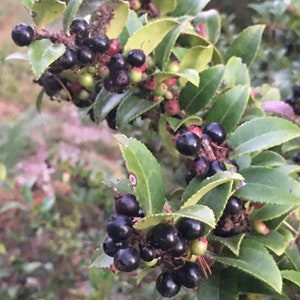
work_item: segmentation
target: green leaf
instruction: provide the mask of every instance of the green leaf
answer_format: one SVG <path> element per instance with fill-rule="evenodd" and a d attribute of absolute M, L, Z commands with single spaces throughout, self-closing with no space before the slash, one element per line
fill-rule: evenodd
<path fill-rule="evenodd" d="M 293 243 L 286 251 L 286 253 L 285 253 L 289 260 L 295 268 L 296 270 L 300 272 L 300 260 L 299 249 L 297 244 Z"/>
<path fill-rule="evenodd" d="M 253 25 L 243 30 L 235 40 L 230 45 L 225 56 L 225 60 L 226 62 L 233 56 L 241 57 L 243 62 L 249 66 L 253 61 L 259 48 L 262 36 L 263 30 L 264 32 L 265 25 Z"/>
<path fill-rule="evenodd" d="M 285 165 L 286 163 L 285 159 L 281 155 L 276 152 L 272 151 L 265 151 L 260 153 L 259 153 L 252 158 L 252 165 L 264 166 L 269 167 L 276 167 Z"/>
<path fill-rule="evenodd" d="M 262 281 L 268 285 L 277 292 L 281 294 L 282 286 L 282 280 L 280 272 L 273 258 L 264 247 L 263 245 L 257 242 L 244 239 L 241 246 L 239 258 L 232 255 L 224 256 L 214 256 L 213 258 L 217 261 L 226 265 L 228 265 L 243 271 Z"/>
<path fill-rule="evenodd" d="M 4 181 L 5 180 L 7 175 L 7 171 L 6 166 L 2 163 L 0 161 L 0 181 Z"/>
<path fill-rule="evenodd" d="M 243 234 L 239 234 L 232 237 L 223 238 L 218 236 L 213 235 L 213 236 L 210 237 L 212 240 L 220 242 L 221 244 L 225 246 L 237 256 L 239 256 L 240 248 L 242 242 L 245 236 L 244 232 Z"/>
<path fill-rule="evenodd" d="M 132 10 L 130 10 L 129 13 L 127 20 L 126 27 L 130 36 L 135 32 L 141 28 L 143 27 L 143 25 L 136 12 Z"/>
<path fill-rule="evenodd" d="M 98 255 L 89 267 L 92 268 L 98 268 L 105 269 L 110 268 L 110 267 L 113 263 L 113 257 L 111 257 L 105 254 L 106 253 L 102 253 Z"/>
<path fill-rule="evenodd" d="M 300 273 L 299 271 L 289 270 L 282 270 L 281 273 L 282 277 L 287 280 L 295 284 L 299 287 L 300 287 Z"/>
<path fill-rule="evenodd" d="M 153 77 L 159 82 L 163 81 L 168 78 L 177 76 L 184 80 L 185 82 L 187 81 L 194 85 L 194 86 L 198 87 L 199 83 L 199 77 L 198 72 L 193 69 L 184 69 L 186 70 L 181 70 L 177 72 L 161 72 L 154 74 L 154 76 Z"/>
<path fill-rule="evenodd" d="M 44 93 L 44 89 L 42 89 L 38 95 L 36 101 L 36 108 L 39 113 L 41 113 L 42 100 L 43 100 Z"/>
<path fill-rule="evenodd" d="M 226 171 L 223 172 L 219 172 L 217 173 L 213 176 L 209 178 L 207 178 L 203 180 L 202 181 L 197 178 L 194 178 L 190 183 L 186 189 L 183 195 L 183 199 L 184 205 L 183 203 L 182 208 L 197 204 L 201 199 L 204 195 L 214 188 L 221 184 L 231 181 L 237 180 L 237 181 L 245 179 L 238 173 L 233 173 Z"/>
<path fill-rule="evenodd" d="M 239 84 L 246 85 L 250 85 L 250 78 L 249 71 L 246 65 L 242 63 L 242 62 L 241 58 L 237 57 L 231 57 L 227 63 L 226 66 L 225 71 L 224 78 L 223 78 L 227 87 L 234 87 L 234 86 Z"/>
<path fill-rule="evenodd" d="M 155 51 L 154 58 L 158 67 L 162 70 L 166 70 L 165 69 L 170 58 L 171 53 L 174 46 L 180 34 L 181 29 L 183 25 L 180 25 L 176 26 L 170 31 L 169 32 L 159 44 L 156 48 Z"/>
<path fill-rule="evenodd" d="M 233 130 L 234 130 L 240 121 L 246 107 L 250 93 L 250 87 L 247 85 L 238 85 L 226 91 L 216 98 L 212 106 L 207 115 L 206 120 L 208 122 L 217 122 L 221 124 L 225 129 L 228 135 Z"/>
<path fill-rule="evenodd" d="M 177 2 L 177 0 L 163 0 L 165 1 L 157 0 L 152 0 L 151 3 L 153 3 L 158 10 L 160 14 L 160 16 L 163 16 L 171 12 L 175 9 Z"/>
<path fill-rule="evenodd" d="M 236 195 L 244 198 L 250 201 L 265 203 L 269 203 L 285 205 L 295 205 L 295 206 L 300 204 L 300 183 L 283 173 L 275 169 L 254 166 L 240 171 L 241 175 L 245 178 L 245 182 L 246 184 L 236 191 Z"/>
<path fill-rule="evenodd" d="M 213 48 L 210 44 L 209 46 L 195 46 L 191 48 L 188 49 L 180 63 L 180 70 L 191 69 L 193 69 L 199 72 L 203 71 L 207 66 L 211 60 L 213 52 Z"/>
<path fill-rule="evenodd" d="M 84 0 L 69 0 L 66 10 L 64 14 L 63 21 L 63 30 L 67 33 L 69 33 L 69 28 L 71 23 L 75 17 L 83 1 Z"/>
<path fill-rule="evenodd" d="M 182 125 L 185 125 L 187 127 L 189 127 L 191 125 L 200 125 L 202 124 L 202 120 L 200 117 L 193 115 L 192 115 L 183 119 L 179 119 L 171 117 L 166 117 L 167 121 L 171 127 L 173 131 L 177 131 Z"/>
<path fill-rule="evenodd" d="M 126 97 L 124 99 L 120 105 L 117 111 L 116 122 L 117 120 L 117 126 L 120 128 L 124 127 L 133 120 L 135 119 L 142 114 L 155 107 L 160 104 L 158 102 L 146 100 L 142 98 L 138 95 L 131 93 L 133 94 L 130 94 Z"/>
<path fill-rule="evenodd" d="M 193 15 L 193 16 L 197 15 L 200 11 L 202 11 L 205 6 L 207 5 L 210 0 L 196 0 L 198 1 L 190 0 L 177 0 L 177 5 L 175 9 L 172 14 L 175 16 Z"/>
<path fill-rule="evenodd" d="M 97 124 L 98 124 L 102 122 L 110 111 L 122 102 L 123 100 L 124 99 L 130 95 L 132 93 L 128 91 L 122 94 L 115 94 L 110 92 L 103 88 L 98 94 L 95 100 L 95 103 L 93 107 L 94 115 Z"/>
<path fill-rule="evenodd" d="M 265 202 L 264 206 L 259 209 L 254 210 L 254 211 L 251 215 L 251 219 L 255 221 L 262 221 L 271 220 L 279 217 L 289 212 L 295 208 L 295 205 L 286 205 L 270 204 L 266 204 Z"/>
<path fill-rule="evenodd" d="M 16 53 L 13 53 L 9 55 L 6 58 L 5 56 L 5 61 L 11 60 L 14 59 L 26 60 L 27 61 L 29 60 L 28 53 L 18 52 L 14 52 Z"/>
<path fill-rule="evenodd" d="M 111 0 L 107 2 L 113 9 L 114 18 L 110 21 L 105 33 L 110 39 L 115 38 L 117 38 L 122 31 L 126 24 L 129 12 L 129 5 L 128 1 L 112 0 Z"/>
<path fill-rule="evenodd" d="M 63 14 L 66 9 L 66 4 L 64 1 L 56 0 L 38 0 L 40 1 L 35 1 L 33 5 L 32 6 L 31 11 L 33 16 L 33 20 L 36 25 L 40 27 L 44 27 L 57 19 Z"/>
<path fill-rule="evenodd" d="M 147 217 L 142 218 L 134 225 L 135 229 L 141 230 L 145 230 L 158 224 L 162 222 L 166 222 L 167 221 L 185 217 L 186 218 L 195 219 L 201 221 L 209 226 L 213 228 L 215 227 L 215 221 L 214 214 L 212 210 L 206 206 L 200 205 L 194 205 L 179 210 L 175 212 L 169 213 L 164 213 L 151 215 Z"/>
<path fill-rule="evenodd" d="M 36 0 L 21 0 L 22 5 L 28 9 L 30 11 L 35 1 Z"/>
<path fill-rule="evenodd" d="M 195 114 L 202 110 L 212 99 L 216 93 L 221 82 L 224 72 L 224 66 L 219 65 L 219 66 L 210 67 L 199 74 L 201 83 L 198 89 L 194 84 L 188 83 L 185 88 L 181 91 L 179 99 L 180 106 L 184 109 L 191 114 Z"/>
<path fill-rule="evenodd" d="M 237 128 L 231 135 L 228 140 L 228 144 L 233 150 L 230 157 L 234 157 L 249 153 L 256 151 L 260 151 L 283 143 L 299 136 L 300 136 L 300 130 L 298 126 L 287 120 L 276 117 L 260 117 L 246 122 Z"/>
<path fill-rule="evenodd" d="M 136 197 L 146 216 L 160 212 L 165 202 L 165 189 L 163 175 L 161 167 L 150 151 L 142 143 L 137 140 L 132 138 L 130 139 L 123 135 L 116 135 L 123 157 L 125 160 L 128 172 L 133 177 L 135 181 L 133 185 L 134 187 Z"/>
<path fill-rule="evenodd" d="M 150 54 L 167 34 L 177 25 L 180 24 L 176 21 L 171 19 L 161 19 L 153 21 L 149 23 L 137 31 L 130 37 L 125 45 L 124 50 L 125 56 L 131 49 L 139 49 L 143 50 L 146 55 Z"/>
<path fill-rule="evenodd" d="M 61 56 L 65 51 L 66 47 L 62 44 L 54 44 L 50 41 L 46 39 L 41 39 L 43 40 L 39 40 L 35 41 L 29 45 L 29 52 L 28 50 L 29 56 L 29 60 L 34 74 L 36 79 L 38 79 L 49 66 L 49 65 Z"/>
<path fill-rule="evenodd" d="M 300 172 L 300 165 L 286 165 L 279 167 L 278 170 L 289 175 Z"/>

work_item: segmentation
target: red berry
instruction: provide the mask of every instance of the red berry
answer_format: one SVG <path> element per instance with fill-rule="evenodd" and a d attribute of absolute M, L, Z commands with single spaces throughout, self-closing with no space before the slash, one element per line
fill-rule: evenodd
<path fill-rule="evenodd" d="M 172 116 L 176 115 L 180 112 L 180 108 L 179 103 L 175 100 L 170 100 L 166 102 L 165 107 L 166 112 L 167 112 Z"/>
<path fill-rule="evenodd" d="M 196 125 L 191 125 L 188 127 L 188 131 L 192 132 L 199 136 L 201 138 L 203 134 L 201 127 Z"/>
<path fill-rule="evenodd" d="M 116 55 L 120 50 L 120 41 L 117 39 L 111 39 L 110 42 L 109 46 L 107 50 L 107 54 L 111 56 Z"/>

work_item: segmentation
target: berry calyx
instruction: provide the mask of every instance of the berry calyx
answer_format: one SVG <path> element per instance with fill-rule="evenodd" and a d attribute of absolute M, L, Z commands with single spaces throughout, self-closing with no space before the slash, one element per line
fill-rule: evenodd
<path fill-rule="evenodd" d="M 11 36 L 16 45 L 21 46 L 21 47 L 30 45 L 33 40 L 34 34 L 34 30 L 30 25 L 23 23 L 16 25 L 13 29 L 11 33 Z"/>
<path fill-rule="evenodd" d="M 139 67 L 143 65 L 145 63 L 146 59 L 145 52 L 144 54 L 143 50 L 138 49 L 134 49 L 130 51 L 127 56 L 127 61 L 131 66 L 135 67 Z"/>
<path fill-rule="evenodd" d="M 184 132 L 177 137 L 176 142 L 176 148 L 181 154 L 189 156 L 192 155 L 196 154 L 199 150 L 201 146 L 201 139 L 195 134 L 191 132 Z"/>
<path fill-rule="evenodd" d="M 164 297 L 171 297 L 175 296 L 180 290 L 181 288 L 181 284 L 178 276 L 175 272 L 168 270 L 159 275 L 156 280 L 156 288 L 160 295 Z"/>
<path fill-rule="evenodd" d="M 187 218 L 182 218 L 176 223 L 176 227 L 179 232 L 183 238 L 185 238 L 187 240 L 192 240 L 200 238 L 204 233 L 205 229 L 205 227 L 204 223 L 198 220 Z"/>
<path fill-rule="evenodd" d="M 113 214 L 109 219 L 107 225 L 107 232 L 109 237 L 110 237 L 116 242 L 120 241 L 125 240 L 129 237 L 133 230 L 132 225 L 131 219 L 129 217 L 122 215 Z"/>
<path fill-rule="evenodd" d="M 225 208 L 224 213 L 230 215 L 236 215 L 240 213 L 243 209 L 243 204 L 242 200 L 236 197 L 230 197 L 227 203 Z"/>
<path fill-rule="evenodd" d="M 219 145 L 223 143 L 225 141 L 226 137 L 226 132 L 222 125 L 216 122 L 212 122 L 205 126 L 203 132 L 211 137 L 212 141 Z"/>
<path fill-rule="evenodd" d="M 203 278 L 203 276 L 202 271 L 200 267 L 197 263 L 188 261 L 178 270 L 178 274 L 182 285 L 188 288 L 194 288 L 198 287 Z"/>
<path fill-rule="evenodd" d="M 132 217 L 137 216 L 138 216 L 140 208 L 139 204 L 133 194 L 121 194 L 123 195 L 116 196 L 115 199 L 115 208 L 117 213 L 121 215 L 132 216 Z"/>
<path fill-rule="evenodd" d="M 128 246 L 118 249 L 114 257 L 114 264 L 116 268 L 120 271 L 125 272 L 131 272 L 138 268 L 140 263 L 140 259 L 139 252 L 134 248 Z"/>

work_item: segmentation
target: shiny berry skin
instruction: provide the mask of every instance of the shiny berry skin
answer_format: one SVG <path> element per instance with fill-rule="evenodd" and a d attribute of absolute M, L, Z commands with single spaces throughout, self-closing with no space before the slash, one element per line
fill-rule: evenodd
<path fill-rule="evenodd" d="M 183 238 L 185 238 L 187 240 L 193 240 L 199 238 L 203 235 L 205 230 L 205 226 L 204 223 L 198 220 L 187 218 L 182 218 L 176 223 L 176 227 L 179 232 Z"/>
<path fill-rule="evenodd" d="M 126 66 L 126 59 L 124 55 L 120 53 L 117 54 L 111 57 L 110 61 L 108 65 L 108 67 L 111 72 L 114 71 L 124 69 Z"/>
<path fill-rule="evenodd" d="M 164 250 L 168 250 L 175 247 L 177 245 L 178 239 L 178 233 L 174 226 L 170 224 L 166 223 L 160 223 L 151 229 L 148 233 L 146 238 L 150 243 L 153 247 L 158 248 Z"/>
<path fill-rule="evenodd" d="M 210 136 L 213 142 L 217 143 L 219 145 L 223 143 L 225 141 L 226 137 L 226 132 L 222 125 L 216 122 L 214 122 L 207 124 L 204 128 L 203 133 L 204 133 Z"/>
<path fill-rule="evenodd" d="M 146 57 L 143 51 L 143 50 L 138 49 L 134 49 L 130 51 L 127 56 L 127 61 L 130 65 L 134 67 L 138 67 L 142 66 L 145 62 L 146 61 Z"/>
<path fill-rule="evenodd" d="M 109 38 L 104 34 L 100 36 L 96 36 L 94 37 L 89 39 L 88 41 L 88 45 L 90 49 L 94 52 L 98 53 L 102 53 L 106 52 L 106 51 L 109 47 L 109 42 L 110 44 Z"/>
<path fill-rule="evenodd" d="M 122 247 L 124 246 L 122 242 L 114 242 L 108 235 L 104 241 L 102 245 L 104 252 L 109 256 L 114 257 L 115 253 Z"/>
<path fill-rule="evenodd" d="M 115 207 L 117 214 L 125 215 L 135 217 L 133 216 L 138 216 L 140 208 L 139 204 L 137 201 L 135 196 L 131 194 L 123 194 L 115 197 Z"/>
<path fill-rule="evenodd" d="M 192 166 L 192 168 L 191 168 L 194 173 L 196 173 L 196 175 L 200 176 L 203 178 L 205 178 L 207 175 L 209 168 L 210 165 L 208 160 L 204 157 L 198 157 L 194 159 Z"/>
<path fill-rule="evenodd" d="M 79 79 L 79 83 L 84 87 L 89 88 L 87 87 L 92 87 L 94 84 L 94 80 L 93 75 L 92 75 L 89 73 L 84 73 L 84 75 L 83 73 Z"/>
<path fill-rule="evenodd" d="M 116 268 L 120 271 L 125 272 L 131 272 L 138 268 L 140 263 L 140 259 L 139 252 L 135 249 L 131 247 L 127 246 L 123 247 L 118 250 L 117 251 L 114 257 L 114 264 Z"/>
<path fill-rule="evenodd" d="M 142 72 L 139 68 L 132 68 L 129 73 L 130 79 L 131 82 L 133 83 L 137 83 L 141 82 L 141 81 L 143 77 L 143 73 Z"/>
<path fill-rule="evenodd" d="M 120 51 L 120 41 L 117 39 L 111 39 L 110 42 L 109 46 L 106 52 L 109 56 L 112 56 L 116 54 Z"/>
<path fill-rule="evenodd" d="M 236 197 L 230 197 L 227 203 L 225 208 L 224 213 L 230 215 L 238 215 L 243 209 L 243 201 L 240 199 Z"/>
<path fill-rule="evenodd" d="M 39 78 L 37 82 L 42 86 L 43 86 L 47 95 L 51 97 L 53 96 L 62 89 L 62 87 L 60 83 L 57 79 L 57 77 L 53 76 L 53 75 L 47 72 L 45 74 L 44 72 L 40 78 Z"/>
<path fill-rule="evenodd" d="M 196 263 L 187 261 L 177 272 L 180 279 L 180 281 L 182 285 L 188 288 L 194 288 L 198 287 L 203 278 L 203 274 L 201 269 L 199 265 Z"/>
<path fill-rule="evenodd" d="M 107 232 L 109 237 L 110 237 L 116 242 L 120 241 L 125 240 L 129 237 L 133 230 L 132 225 L 131 219 L 127 216 L 114 214 L 109 219 L 107 225 Z"/>
<path fill-rule="evenodd" d="M 186 240 L 182 237 L 179 237 L 176 246 L 174 247 L 170 250 L 167 252 L 169 253 L 173 256 L 175 257 L 179 257 L 185 254 L 187 250 L 187 244 Z"/>
<path fill-rule="evenodd" d="M 11 36 L 16 45 L 21 46 L 21 47 L 30 45 L 33 40 L 34 34 L 34 30 L 30 25 L 23 23 L 16 25 L 13 29 L 11 33 Z"/>
<path fill-rule="evenodd" d="M 164 297 L 172 297 L 174 296 L 180 291 L 181 287 L 181 283 L 180 283 L 178 275 L 174 272 L 170 270 L 167 270 L 159 275 L 156 280 L 156 288 L 160 295 Z"/>
<path fill-rule="evenodd" d="M 201 140 L 196 134 L 187 131 L 179 135 L 176 140 L 176 148 L 181 154 L 189 156 L 192 155 L 196 154 L 199 150 L 201 146 Z"/>
<path fill-rule="evenodd" d="M 140 256 L 144 261 L 149 262 L 156 258 L 156 254 L 157 252 L 155 248 L 149 245 L 145 245 L 140 247 Z"/>
<path fill-rule="evenodd" d="M 70 32 L 71 34 L 75 34 L 81 36 L 86 36 L 88 33 L 89 24 L 88 23 L 85 19 L 81 18 L 77 18 L 73 20 L 70 26 Z"/>
<path fill-rule="evenodd" d="M 217 160 L 215 160 L 211 162 L 210 165 L 208 173 L 208 176 L 212 176 L 218 172 L 222 171 L 226 171 L 227 169 L 225 164 L 224 163 Z"/>
<path fill-rule="evenodd" d="M 95 55 L 93 51 L 90 48 L 86 47 L 82 47 L 80 48 L 79 48 L 77 53 L 78 57 L 78 61 L 82 64 L 85 65 L 90 64 L 94 61 Z"/>
<path fill-rule="evenodd" d="M 117 107 L 116 107 L 110 111 L 105 118 L 108 126 L 110 129 L 115 130 L 117 129 L 116 119 Z"/>
<path fill-rule="evenodd" d="M 76 65 L 77 61 L 77 54 L 74 50 L 70 49 L 67 49 L 63 55 L 59 58 L 57 62 L 61 68 L 62 67 L 64 69 L 69 69 Z"/>

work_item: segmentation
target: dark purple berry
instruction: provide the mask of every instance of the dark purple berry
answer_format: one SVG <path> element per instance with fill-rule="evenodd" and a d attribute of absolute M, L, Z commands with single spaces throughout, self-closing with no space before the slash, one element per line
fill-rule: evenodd
<path fill-rule="evenodd" d="M 139 204 L 136 199 L 136 197 L 132 194 L 123 194 L 115 197 L 115 208 L 117 213 L 123 215 L 130 216 L 135 217 L 133 216 L 138 216 L 140 208 Z"/>
<path fill-rule="evenodd" d="M 197 174 L 195 175 L 201 176 L 199 177 L 205 178 L 207 175 L 209 169 L 209 165 L 210 165 L 208 160 L 204 157 L 198 157 L 194 159 L 191 169 Z"/>
<path fill-rule="evenodd" d="M 234 197 L 230 197 L 227 203 L 225 208 L 224 213 L 228 215 L 238 215 L 243 209 L 243 201 L 241 199 Z"/>
<path fill-rule="evenodd" d="M 212 176 L 218 172 L 222 171 L 226 171 L 227 169 L 225 164 L 224 163 L 217 160 L 215 160 L 211 162 L 210 165 L 208 173 L 208 176 Z"/>
<path fill-rule="evenodd" d="M 120 53 L 116 54 L 117 55 L 112 56 L 108 64 L 108 67 L 111 72 L 114 71 L 118 70 L 125 69 L 126 65 L 126 59 L 124 55 Z"/>
<path fill-rule="evenodd" d="M 114 84 L 120 88 L 122 88 L 128 86 L 130 82 L 130 78 L 128 72 L 125 70 L 119 70 L 112 74 L 113 81 L 114 79 Z"/>
<path fill-rule="evenodd" d="M 45 74 L 44 72 L 40 78 L 39 78 L 37 82 L 43 87 L 47 95 L 51 97 L 53 96 L 62 89 L 61 83 L 59 82 L 58 77 L 54 76 L 51 74 L 47 72 Z"/>
<path fill-rule="evenodd" d="M 294 158 L 292 158 L 294 162 L 299 164 L 300 162 L 300 152 L 296 152 L 293 157 Z"/>
<path fill-rule="evenodd" d="M 114 242 L 112 238 L 108 236 L 104 241 L 102 245 L 104 252 L 109 256 L 114 257 L 114 256 L 118 249 L 119 249 L 124 246 L 122 242 Z"/>
<path fill-rule="evenodd" d="M 187 287 L 188 288 L 194 288 L 198 287 L 201 282 L 203 278 L 203 274 L 201 269 L 199 265 L 196 263 L 187 261 L 177 272 L 181 282 L 183 286 Z"/>
<path fill-rule="evenodd" d="M 137 49 L 133 49 L 135 50 L 131 50 L 128 55 L 127 58 L 128 63 L 134 67 L 139 67 L 143 65 L 145 63 L 146 59 L 145 52 L 144 54 L 143 50 Z"/>
<path fill-rule="evenodd" d="M 185 180 L 186 184 L 189 184 L 192 179 L 196 177 L 197 174 L 196 173 L 192 168 L 190 171 L 189 169 L 185 175 Z"/>
<path fill-rule="evenodd" d="M 71 34 L 75 34 L 81 36 L 87 36 L 88 34 L 89 25 L 87 21 L 85 19 L 81 18 L 77 18 L 73 20 L 70 26 L 70 32 Z"/>
<path fill-rule="evenodd" d="M 149 262 L 156 258 L 157 249 L 149 245 L 145 245 L 140 247 L 140 256 L 144 261 Z"/>
<path fill-rule="evenodd" d="M 192 155 L 196 154 L 199 150 L 201 145 L 201 140 L 195 133 L 189 132 L 184 132 L 177 137 L 176 142 L 176 148 L 181 154 L 186 155 Z"/>
<path fill-rule="evenodd" d="M 117 107 L 116 107 L 110 111 L 105 118 L 108 126 L 109 128 L 115 130 L 117 129 L 116 120 Z"/>
<path fill-rule="evenodd" d="M 166 223 L 160 223 L 151 229 L 148 233 L 146 238 L 150 243 L 153 247 L 158 248 L 164 250 L 168 250 L 175 247 L 178 241 L 178 233 L 174 226 L 170 224 Z"/>
<path fill-rule="evenodd" d="M 179 232 L 184 239 L 188 240 L 192 240 L 197 239 L 204 235 L 205 227 L 204 223 L 198 220 L 187 218 L 182 218 L 176 223 L 176 227 Z"/>
<path fill-rule="evenodd" d="M 95 56 L 94 52 L 89 48 L 87 47 L 83 47 L 79 48 L 77 53 L 78 59 L 79 62 L 83 65 L 91 64 L 94 60 Z"/>
<path fill-rule="evenodd" d="M 222 125 L 216 122 L 211 122 L 213 123 L 210 123 L 204 127 L 203 132 L 211 137 L 212 141 L 218 144 L 222 144 L 225 141 L 226 137 L 226 132 Z"/>
<path fill-rule="evenodd" d="M 114 257 L 114 264 L 116 268 L 120 271 L 125 272 L 131 272 L 138 268 L 140 263 L 140 259 L 139 252 L 135 249 L 131 247 L 123 247 L 118 250 L 117 251 Z"/>
<path fill-rule="evenodd" d="M 127 217 L 128 216 L 113 214 L 109 219 L 107 225 L 107 232 L 109 236 L 110 237 L 116 242 L 120 241 L 125 240 L 129 237 L 132 232 L 133 231 L 131 218 Z"/>
<path fill-rule="evenodd" d="M 34 36 L 34 30 L 30 25 L 23 23 L 16 25 L 13 29 L 11 33 L 11 36 L 14 42 L 19 46 L 26 46 L 30 45 L 33 40 Z"/>
<path fill-rule="evenodd" d="M 294 96 L 292 95 L 288 95 L 286 99 L 285 98 L 285 103 L 289 104 L 290 106 L 294 106 L 296 102 L 296 100 Z"/>
<path fill-rule="evenodd" d="M 104 34 L 103 35 L 91 37 L 88 41 L 88 45 L 90 49 L 94 52 L 99 53 L 104 53 L 108 49 L 109 45 L 110 42 L 108 37 Z"/>
<path fill-rule="evenodd" d="M 298 98 L 300 97 L 300 85 L 294 85 L 292 89 L 293 93 L 293 97 Z"/>
<path fill-rule="evenodd" d="M 63 55 L 58 59 L 58 64 L 64 69 L 69 69 L 76 65 L 77 61 L 77 54 L 74 50 L 70 49 L 67 49 Z"/>
<path fill-rule="evenodd" d="M 176 246 L 174 247 L 170 250 L 167 252 L 169 253 L 173 256 L 175 257 L 179 257 L 185 254 L 187 250 L 187 244 L 186 240 L 182 237 L 179 237 Z"/>
<path fill-rule="evenodd" d="M 156 288 L 160 295 L 164 297 L 172 297 L 176 295 L 180 290 L 181 288 L 181 284 L 178 275 L 174 272 L 170 270 L 167 270 L 159 275 L 156 280 Z"/>

